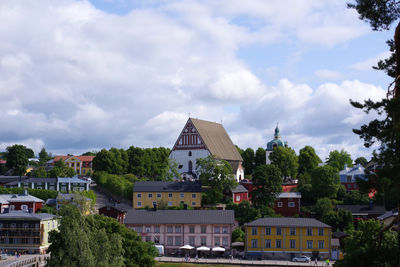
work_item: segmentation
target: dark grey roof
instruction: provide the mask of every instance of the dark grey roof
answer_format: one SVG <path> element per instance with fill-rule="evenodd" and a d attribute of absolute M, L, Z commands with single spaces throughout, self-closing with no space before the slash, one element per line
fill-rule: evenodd
<path fill-rule="evenodd" d="M 236 188 L 232 189 L 232 193 L 236 193 L 247 192 L 249 191 L 243 186 L 239 184 Z"/>
<path fill-rule="evenodd" d="M 105 206 L 101 206 L 103 207 L 99 208 L 99 210 L 102 209 L 107 209 L 109 206 L 109 208 L 114 209 L 118 211 L 123 213 L 124 211 L 126 214 L 127 210 L 123 207 L 118 205 L 107 205 Z"/>
<path fill-rule="evenodd" d="M 234 224 L 234 210 L 159 210 L 155 211 L 151 210 L 140 210 L 130 209 L 127 213 L 124 223 L 127 224 L 152 224 L 156 223 L 165 224 Z"/>
<path fill-rule="evenodd" d="M 23 211 L 11 211 L 7 213 L 1 213 L 0 216 L 0 220 L 8 219 L 7 220 L 11 219 L 15 219 L 34 220 L 45 220 L 52 219 L 56 216 L 55 215 L 46 213 L 31 213 Z"/>
<path fill-rule="evenodd" d="M 304 218 L 282 217 L 278 217 L 280 218 L 272 217 L 267 217 L 265 218 L 261 218 L 246 224 L 244 225 L 249 226 L 270 226 L 291 227 L 330 227 L 328 228 L 332 227 L 328 225 L 317 220 L 313 218 Z"/>
<path fill-rule="evenodd" d="M 57 183 L 57 178 L 31 178 L 23 180 L 24 183 Z M 7 185 L 17 185 L 19 181 L 20 180 L 15 180 L 13 181 L 6 184 Z"/>
<path fill-rule="evenodd" d="M 371 206 L 367 205 L 337 205 L 337 208 L 340 209 L 344 209 L 349 211 L 353 214 L 363 214 L 380 215 L 385 213 L 386 211 L 385 207 L 384 206 L 374 205 Z"/>
<path fill-rule="evenodd" d="M 196 182 L 188 181 L 181 182 L 177 181 L 172 182 L 154 181 L 139 181 L 134 184 L 133 188 L 133 192 L 201 192 L 201 183 L 197 181 Z"/>
<path fill-rule="evenodd" d="M 398 216 L 398 209 L 392 209 L 394 210 L 387 211 L 387 212 L 383 214 L 376 218 L 379 220 L 384 220 L 391 217 L 395 217 Z"/>
<path fill-rule="evenodd" d="M 16 181 L 18 182 L 20 179 L 22 180 L 24 180 L 28 178 L 25 176 L 23 176 L 20 178 L 20 176 L 0 176 L 0 184 L 4 184 Z"/>

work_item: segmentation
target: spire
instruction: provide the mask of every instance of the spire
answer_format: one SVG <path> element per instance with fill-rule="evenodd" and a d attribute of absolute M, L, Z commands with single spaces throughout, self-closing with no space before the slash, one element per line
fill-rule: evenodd
<path fill-rule="evenodd" d="M 277 125 L 275 129 L 274 139 L 275 137 L 275 139 L 279 139 L 280 137 L 279 126 L 278 128 L 279 123 L 277 123 Z"/>

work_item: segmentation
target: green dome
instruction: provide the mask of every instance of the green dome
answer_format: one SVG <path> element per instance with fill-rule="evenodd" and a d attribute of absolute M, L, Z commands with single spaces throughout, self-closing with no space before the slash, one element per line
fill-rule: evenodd
<path fill-rule="evenodd" d="M 276 147 L 287 147 L 287 143 L 286 141 L 282 141 L 280 135 L 280 131 L 277 124 L 275 129 L 274 138 L 274 139 L 268 142 L 266 150 L 269 151 L 274 151 L 272 150 Z"/>

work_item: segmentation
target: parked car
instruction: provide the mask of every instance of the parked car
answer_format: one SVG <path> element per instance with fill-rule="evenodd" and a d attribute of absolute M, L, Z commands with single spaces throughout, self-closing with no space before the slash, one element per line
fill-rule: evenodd
<path fill-rule="evenodd" d="M 306 256 L 297 256 L 299 257 L 295 257 L 291 260 L 294 262 L 307 262 L 307 263 L 311 261 L 310 257 Z"/>
<path fill-rule="evenodd" d="M 162 245 L 155 245 L 155 246 L 157 249 L 159 253 L 158 252 L 158 256 L 164 256 L 164 246 Z"/>

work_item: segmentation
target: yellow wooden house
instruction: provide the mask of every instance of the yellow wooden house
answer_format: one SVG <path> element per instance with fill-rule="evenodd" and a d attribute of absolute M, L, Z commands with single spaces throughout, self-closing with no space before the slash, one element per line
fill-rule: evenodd
<path fill-rule="evenodd" d="M 139 181 L 134 184 L 133 191 L 133 208 L 138 209 L 147 207 L 151 207 L 163 205 L 170 207 L 177 207 L 184 203 L 189 207 L 197 208 L 201 206 L 201 186 L 200 182 L 194 181 L 182 181 L 184 182 L 176 181 L 172 182 L 156 181 Z"/>
<path fill-rule="evenodd" d="M 256 220 L 249 223 L 245 224 L 245 239 L 246 255 L 250 258 L 279 259 L 290 260 L 296 256 L 305 255 L 311 257 L 317 257 L 320 259 L 325 259 L 330 258 L 331 244 L 331 226 L 312 218 L 300 218 L 286 217 L 276 218 L 268 217 Z"/>

